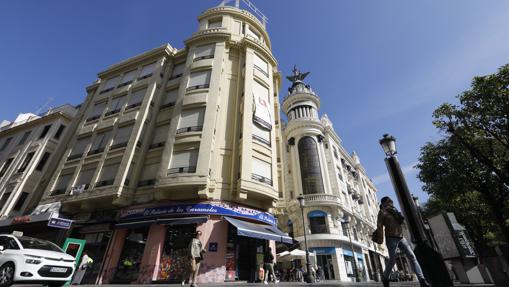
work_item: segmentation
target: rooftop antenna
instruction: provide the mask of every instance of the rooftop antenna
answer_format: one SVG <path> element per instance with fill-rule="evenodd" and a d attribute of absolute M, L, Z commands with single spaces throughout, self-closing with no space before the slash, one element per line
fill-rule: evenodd
<path fill-rule="evenodd" d="M 39 106 L 36 111 L 35 114 L 38 115 L 44 110 L 48 107 L 49 107 L 49 104 L 55 99 L 52 97 L 48 97 L 45 103 Z"/>
<path fill-rule="evenodd" d="M 266 27 L 267 22 L 268 24 L 268 19 L 251 1 L 247 0 L 242 0 L 243 3 L 252 11 L 259 17 L 261 18 L 263 26 Z M 235 1 L 235 6 L 236 8 L 240 8 L 240 0 L 222 0 L 220 6 L 226 6 L 224 5 L 230 2 Z"/>

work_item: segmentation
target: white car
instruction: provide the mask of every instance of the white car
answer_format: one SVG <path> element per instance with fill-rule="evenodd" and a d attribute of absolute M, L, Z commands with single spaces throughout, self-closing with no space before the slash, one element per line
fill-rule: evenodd
<path fill-rule="evenodd" d="M 56 245 L 47 241 L 24 236 L 16 236 L 9 234 L 0 234 L 0 287 L 10 286 L 14 283 L 40 283 L 45 284 L 51 287 L 62 286 L 71 279 L 74 271 L 75 261 L 74 257 L 66 253 Z"/>

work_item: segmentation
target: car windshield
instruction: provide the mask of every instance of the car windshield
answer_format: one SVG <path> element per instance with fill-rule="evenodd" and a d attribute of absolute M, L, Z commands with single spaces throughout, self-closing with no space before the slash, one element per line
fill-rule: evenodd
<path fill-rule="evenodd" d="M 56 245 L 50 242 L 34 238 L 28 237 L 26 237 L 22 236 L 24 237 L 19 237 L 18 239 L 25 250 L 26 249 L 36 249 L 53 251 L 62 252 L 62 250 Z"/>

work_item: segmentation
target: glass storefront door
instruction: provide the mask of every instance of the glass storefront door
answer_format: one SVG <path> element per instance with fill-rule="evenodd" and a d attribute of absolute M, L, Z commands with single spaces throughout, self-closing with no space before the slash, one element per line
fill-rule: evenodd
<path fill-rule="evenodd" d="M 103 260 L 109 240 L 111 236 L 111 231 L 106 232 L 94 233 L 85 234 L 83 237 L 86 241 L 85 250 L 90 258 L 94 260 L 93 264 L 87 269 L 83 278 L 80 284 L 95 284 L 101 269 Z"/>
<path fill-rule="evenodd" d="M 189 245 L 196 232 L 196 224 L 188 224 L 186 225 L 175 225 L 167 227 L 166 236 L 160 262 L 160 267 L 158 277 L 158 281 L 172 283 L 181 283 L 183 280 L 188 278 L 190 273 L 190 265 L 189 256 L 190 254 Z"/>
<path fill-rule="evenodd" d="M 112 283 L 129 283 L 134 282 L 137 280 L 142 259 L 148 235 L 149 227 L 143 227 L 145 228 L 129 229 L 125 238 L 125 239 L 123 248 Z"/>

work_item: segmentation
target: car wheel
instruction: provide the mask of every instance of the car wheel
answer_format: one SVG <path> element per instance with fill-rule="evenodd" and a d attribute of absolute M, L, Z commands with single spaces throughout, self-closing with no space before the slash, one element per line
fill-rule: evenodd
<path fill-rule="evenodd" d="M 59 287 L 64 286 L 66 282 L 65 281 L 63 282 L 48 282 L 47 285 L 49 287 Z"/>
<path fill-rule="evenodd" d="M 0 287 L 5 287 L 10 286 L 13 284 L 14 276 L 14 265 L 11 263 L 7 263 L 0 267 Z"/>

